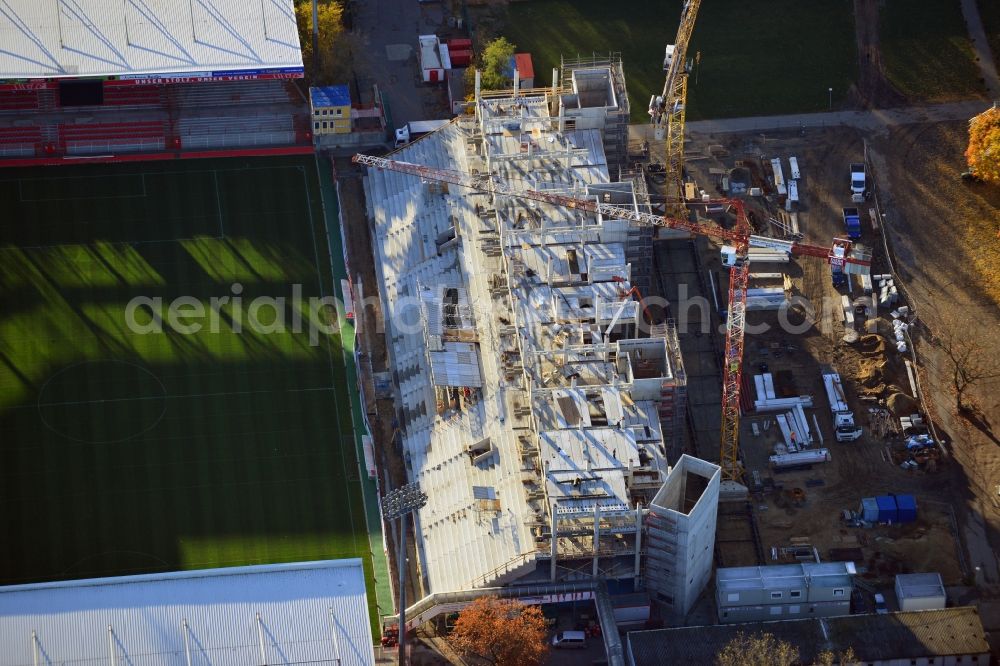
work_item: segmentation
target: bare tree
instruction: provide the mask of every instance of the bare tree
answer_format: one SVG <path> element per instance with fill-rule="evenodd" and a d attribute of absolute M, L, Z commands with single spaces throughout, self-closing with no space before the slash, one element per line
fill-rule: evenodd
<path fill-rule="evenodd" d="M 789 643 L 775 638 L 771 633 L 764 633 L 748 635 L 740 631 L 732 640 L 723 647 L 716 657 L 716 666 L 791 666 L 798 661 L 799 654 L 798 649 Z"/>
<path fill-rule="evenodd" d="M 942 331 L 936 338 L 936 342 L 948 360 L 956 409 L 961 413 L 972 411 L 972 405 L 968 404 L 966 394 L 969 389 L 983 381 L 1000 377 L 1000 361 L 997 357 L 994 339 L 986 340 L 973 321 L 967 322 L 953 322 L 941 327 Z"/>

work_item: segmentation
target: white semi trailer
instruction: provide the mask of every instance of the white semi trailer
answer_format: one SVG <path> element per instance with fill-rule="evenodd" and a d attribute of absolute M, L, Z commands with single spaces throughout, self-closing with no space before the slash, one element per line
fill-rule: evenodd
<path fill-rule="evenodd" d="M 854 416 L 847 403 L 839 374 L 831 371 L 823 374 L 824 385 L 832 414 L 836 441 L 841 442 L 855 441 L 861 437 L 863 430 L 856 424 Z"/>

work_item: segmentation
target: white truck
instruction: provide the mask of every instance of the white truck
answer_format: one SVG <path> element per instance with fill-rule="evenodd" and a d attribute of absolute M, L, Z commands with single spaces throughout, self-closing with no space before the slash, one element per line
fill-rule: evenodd
<path fill-rule="evenodd" d="M 848 442 L 858 440 L 863 433 L 862 427 L 856 425 L 854 416 L 847 403 L 843 389 L 841 379 L 838 373 L 831 371 L 823 374 L 824 385 L 832 414 L 836 442 Z"/>
<path fill-rule="evenodd" d="M 403 126 L 395 130 L 395 147 L 399 148 L 424 135 L 435 131 L 448 124 L 450 120 L 428 120 L 424 121 L 410 121 Z"/>
<path fill-rule="evenodd" d="M 851 163 L 850 167 L 851 177 L 851 184 L 852 202 L 860 202 L 864 201 L 864 196 L 866 188 L 866 172 L 864 163 Z"/>

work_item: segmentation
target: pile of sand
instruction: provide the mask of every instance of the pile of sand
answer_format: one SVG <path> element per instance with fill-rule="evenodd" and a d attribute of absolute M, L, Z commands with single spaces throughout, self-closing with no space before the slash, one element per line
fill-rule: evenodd
<path fill-rule="evenodd" d="M 860 337 L 856 345 L 859 352 L 867 356 L 883 356 L 887 348 L 885 340 L 882 336 L 875 334 L 869 334 Z"/>
<path fill-rule="evenodd" d="M 905 393 L 899 392 L 895 392 L 887 399 L 887 408 L 897 417 L 910 415 L 919 412 L 919 406 L 915 399 Z"/>

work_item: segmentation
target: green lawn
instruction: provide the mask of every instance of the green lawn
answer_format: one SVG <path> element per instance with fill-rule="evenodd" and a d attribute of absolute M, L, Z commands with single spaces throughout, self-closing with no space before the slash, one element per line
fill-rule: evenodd
<path fill-rule="evenodd" d="M 834 87 L 833 102 L 837 106 L 857 77 L 857 60 L 851 0 L 820 2 L 773 0 L 763 3 L 714 0 L 702 4 L 688 56 L 701 52 L 700 66 L 690 81 L 688 119 L 697 119 L 790 113 L 826 110 L 829 104 L 828 88 Z M 663 91 L 662 63 L 665 45 L 675 40 L 681 0 L 653 0 L 622 5 L 596 0 L 539 0 L 511 5 L 504 33 L 520 50 L 532 52 L 537 85 L 550 85 L 552 67 L 559 65 L 561 55 L 570 56 L 620 52 L 625 67 L 633 122 L 648 121 L 647 109 L 650 95 Z"/>
<path fill-rule="evenodd" d="M 985 91 L 964 21 L 959 0 L 886 0 L 881 4 L 879 27 L 881 49 L 888 81 L 912 101 L 940 102 L 982 95 Z"/>
<path fill-rule="evenodd" d="M 988 39 L 996 66 L 1000 69 L 1000 4 L 995 0 L 978 0 L 978 6 L 982 23 Z"/>
<path fill-rule="evenodd" d="M 172 570 L 362 556 L 371 593 L 374 589 L 340 337 L 321 333 L 311 342 L 309 321 L 331 315 L 292 304 L 293 285 L 300 284 L 303 299 L 330 294 L 333 278 L 314 158 L 298 157 L 24 169 L 0 172 L 0 198 L 6 205 L 0 232 L 0 486 L 0 584 Z M 182 296 L 207 309 L 213 297 L 233 297 L 240 284 L 242 303 L 219 301 L 217 318 L 204 317 L 202 331 L 183 335 L 169 325 L 169 303 Z M 136 297 L 159 298 L 133 312 L 136 324 L 152 324 L 155 311 L 164 321 L 162 333 L 134 331 L 127 324 L 127 304 Z M 256 297 L 287 298 L 274 307 Z M 335 215 L 336 201 L 325 202 Z"/>

